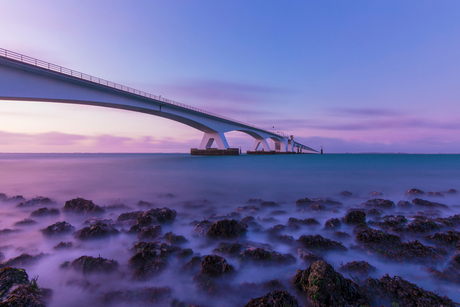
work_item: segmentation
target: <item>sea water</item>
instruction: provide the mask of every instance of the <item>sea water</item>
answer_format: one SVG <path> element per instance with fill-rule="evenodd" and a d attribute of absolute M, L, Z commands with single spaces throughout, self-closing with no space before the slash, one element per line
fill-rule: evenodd
<path fill-rule="evenodd" d="M 247 204 L 248 199 L 253 198 L 277 202 L 283 212 L 276 215 L 261 211 L 256 217 L 273 217 L 273 221 L 261 225 L 266 229 L 278 224 L 285 224 L 290 217 L 303 218 L 314 217 L 323 225 L 328 218 L 345 216 L 346 211 L 335 213 L 327 212 L 312 216 L 308 213 L 299 213 L 294 203 L 299 198 L 329 197 L 344 203 L 347 208 L 358 207 L 369 198 L 371 190 L 383 193 L 381 197 L 396 202 L 406 200 L 405 191 L 416 188 L 426 191 L 446 191 L 450 189 L 460 189 L 460 155 L 360 154 L 294 155 L 194 156 L 183 154 L 0 154 L 0 192 L 8 196 L 21 195 L 28 199 L 38 196 L 49 197 L 56 201 L 56 205 L 46 206 L 61 209 L 66 201 L 78 197 L 88 199 L 102 207 L 123 203 L 128 209 L 108 210 L 104 218 L 116 219 L 120 213 L 141 209 L 135 205 L 140 200 L 150 202 L 156 207 L 168 207 L 179 212 L 173 225 L 163 227 L 163 233 L 170 231 L 185 237 L 190 241 L 185 245 L 199 255 L 211 254 L 214 246 L 204 245 L 190 234 L 194 227 L 188 224 L 194 220 L 200 221 L 216 214 L 227 214 Z M 134 284 L 125 275 L 109 279 L 97 276 L 82 276 L 75 272 L 59 269 L 60 264 L 83 255 L 98 256 L 117 260 L 121 271 L 129 272 L 127 261 L 132 255 L 129 250 L 137 238 L 124 234 L 104 241 L 80 242 L 70 235 L 65 238 L 44 238 L 40 230 L 58 221 L 66 220 L 78 229 L 83 228 L 84 217 L 67 215 L 61 212 L 60 216 L 39 219 L 37 224 L 19 227 L 14 223 L 29 217 L 30 213 L 38 208 L 17 208 L 16 204 L 0 202 L 0 229 L 21 229 L 18 233 L 2 235 L 0 247 L 6 260 L 26 252 L 30 254 L 48 253 L 38 264 L 25 267 L 30 277 L 39 276 L 38 286 L 53 289 L 54 294 L 51 306 L 78 306 L 84 303 L 96 302 L 101 292 L 143 286 L 170 286 L 176 298 L 216 306 L 236 306 L 246 302 L 240 300 L 212 302 L 212 298 L 196 297 L 193 282 L 176 271 L 169 271 L 147 282 Z M 330 253 L 325 259 L 337 269 L 343 261 L 366 260 L 379 269 L 374 277 L 378 278 L 387 273 L 401 276 L 427 289 L 460 301 L 460 293 L 456 286 L 436 282 L 417 264 L 388 263 L 351 250 L 339 256 Z M 249 268 L 241 269 L 234 282 L 261 282 L 277 278 L 287 280 L 294 275 L 297 269 L 306 269 L 299 259 L 294 266 L 268 269 Z M 435 201 L 448 205 L 449 209 L 438 213 L 441 217 L 460 213 L 460 195 L 456 194 Z M 273 250 L 284 253 L 290 253 L 297 257 L 288 246 L 272 243 L 266 236 L 259 234 L 248 234 L 250 240 L 270 244 Z M 68 280 L 77 276 L 99 285 L 98 291 L 89 291 L 67 284 Z M 61 241 L 74 241 L 74 249 L 56 252 L 52 247 Z M 319 229 L 288 233 L 296 239 L 301 235 L 319 233 L 328 238 L 328 234 Z M 238 271 L 240 265 L 231 259 L 227 259 Z M 344 190 L 353 194 L 345 198 L 339 195 Z M 351 239 L 345 246 L 354 245 Z M 351 228 L 345 230 L 353 236 Z"/>

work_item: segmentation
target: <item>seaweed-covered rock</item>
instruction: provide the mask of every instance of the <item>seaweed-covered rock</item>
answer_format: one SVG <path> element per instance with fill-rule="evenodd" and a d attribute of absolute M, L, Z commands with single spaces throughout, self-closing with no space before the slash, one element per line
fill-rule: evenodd
<path fill-rule="evenodd" d="M 441 297 L 433 292 L 427 291 L 409 282 L 398 276 L 391 277 L 387 274 L 379 280 L 370 278 L 366 279 L 364 287 L 373 299 L 375 305 L 390 304 L 395 306 L 416 307 L 429 307 L 436 306 L 451 307 L 458 306 L 453 301 L 446 297 Z"/>
<path fill-rule="evenodd" d="M 413 206 L 409 201 L 399 201 L 398 200 L 397 207 L 402 208 L 409 208 Z"/>
<path fill-rule="evenodd" d="M 25 226 L 32 225 L 38 223 L 35 220 L 26 218 L 26 219 L 19 221 L 15 223 L 15 226 Z"/>
<path fill-rule="evenodd" d="M 278 235 L 283 231 L 287 229 L 287 226 L 279 224 L 267 229 L 267 233 L 272 236 Z"/>
<path fill-rule="evenodd" d="M 25 253 L 22 254 L 16 257 L 10 259 L 6 261 L 1 264 L 1 267 L 10 267 L 8 266 L 17 267 L 22 267 L 22 266 L 34 264 L 47 255 L 43 253 L 41 253 L 36 255 L 32 255 Z"/>
<path fill-rule="evenodd" d="M 251 301 L 247 304 L 243 307 L 263 307 L 267 306 L 278 307 L 300 307 L 300 305 L 296 298 L 290 294 L 286 291 L 280 291 L 276 290 L 261 297 L 255 299 L 251 299 Z"/>
<path fill-rule="evenodd" d="M 222 257 L 217 255 L 206 255 L 202 260 L 200 264 L 200 271 L 199 275 L 209 277 L 219 277 L 225 275 L 232 274 L 234 271 L 234 267 L 228 264 L 226 260 Z"/>
<path fill-rule="evenodd" d="M 21 203 L 16 206 L 18 207 L 29 207 L 37 205 L 46 205 L 55 203 L 56 202 L 47 197 L 38 196 L 34 198 L 24 202 L 21 202 Z"/>
<path fill-rule="evenodd" d="M 116 303 L 116 304 L 123 303 L 133 306 L 145 305 L 150 306 L 161 306 L 165 305 L 171 301 L 171 289 L 167 287 L 145 287 L 145 288 L 133 290 L 119 290 L 107 292 L 103 293 L 102 301 L 107 304 Z"/>
<path fill-rule="evenodd" d="M 423 191 L 415 188 L 411 189 L 405 192 L 406 195 L 410 196 L 419 195 L 423 195 L 424 193 Z"/>
<path fill-rule="evenodd" d="M 347 251 L 348 249 L 339 242 L 325 238 L 318 234 L 316 235 L 304 235 L 300 237 L 297 241 L 299 245 L 307 249 L 321 253 L 331 251 Z"/>
<path fill-rule="evenodd" d="M 7 198 L 6 194 L 2 193 L 0 193 L 0 201 L 3 201 L 7 199 Z"/>
<path fill-rule="evenodd" d="M 83 221 L 83 224 L 86 225 L 93 225 L 98 223 L 102 223 L 106 224 L 111 227 L 113 227 L 114 223 L 112 219 L 108 219 L 99 217 L 91 217 Z"/>
<path fill-rule="evenodd" d="M 198 272 L 200 267 L 200 264 L 203 259 L 201 256 L 194 256 L 182 266 L 182 270 L 185 271 L 190 272 L 190 271 L 194 272 Z"/>
<path fill-rule="evenodd" d="M 144 212 L 142 211 L 134 211 L 132 212 L 128 212 L 120 214 L 117 219 L 117 222 L 121 222 L 133 220 L 132 221 L 138 220 L 136 219 Z"/>
<path fill-rule="evenodd" d="M 402 243 L 400 237 L 386 232 L 370 228 L 363 228 L 358 230 L 356 234 L 356 240 L 364 245 L 368 247 L 377 248 L 385 247 L 386 248 L 390 248 L 396 246 L 400 246 Z"/>
<path fill-rule="evenodd" d="M 140 229 L 140 228 L 156 224 L 170 224 L 176 219 L 177 212 L 168 208 L 156 208 L 154 209 L 150 209 L 146 211 L 139 215 L 136 221 L 136 227 Z"/>
<path fill-rule="evenodd" d="M 158 238 L 162 233 L 162 226 L 160 225 L 153 225 L 149 226 L 143 227 L 138 231 L 137 235 L 139 240 L 152 240 Z"/>
<path fill-rule="evenodd" d="M 344 265 L 341 264 L 341 266 L 339 270 L 342 272 L 346 272 L 350 274 L 361 276 L 367 276 L 371 273 L 375 272 L 377 270 L 376 268 L 365 261 L 351 261 L 353 262 L 349 262 Z"/>
<path fill-rule="evenodd" d="M 417 240 L 405 243 L 403 243 L 398 247 L 391 249 L 378 251 L 380 255 L 385 258 L 397 261 L 403 262 L 412 261 L 410 262 L 428 263 L 436 263 L 444 260 L 446 255 L 446 251 L 442 249 L 430 246 L 426 246 Z"/>
<path fill-rule="evenodd" d="M 166 261 L 162 259 L 157 259 L 137 268 L 133 271 L 132 276 L 133 280 L 141 281 L 150 279 L 151 278 L 158 275 L 166 269 L 167 265 Z"/>
<path fill-rule="evenodd" d="M 5 201 L 9 202 L 13 202 L 17 203 L 22 202 L 26 200 L 22 195 L 18 195 L 14 196 L 4 200 Z"/>
<path fill-rule="evenodd" d="M 248 226 L 244 223 L 240 222 L 236 220 L 229 220 L 225 219 L 223 220 L 217 221 L 212 224 L 206 234 L 207 237 L 215 239 L 227 239 L 236 238 L 244 235 Z"/>
<path fill-rule="evenodd" d="M 453 250 L 460 241 L 460 232 L 451 230 L 448 231 L 435 233 L 436 234 L 432 235 L 425 236 L 425 240 L 433 242 L 437 245 L 446 246 L 444 247 L 449 247 Z"/>
<path fill-rule="evenodd" d="M 296 262 L 295 258 L 289 254 L 281 254 L 274 251 L 269 250 L 262 248 L 248 248 L 240 253 L 237 258 L 243 263 L 248 263 L 267 266 L 274 265 L 284 265 L 291 264 Z"/>
<path fill-rule="evenodd" d="M 31 213 L 31 216 L 34 217 L 50 216 L 59 215 L 60 213 L 59 209 L 57 209 L 53 208 L 49 209 L 45 207 L 44 208 L 40 208 L 36 210 Z"/>
<path fill-rule="evenodd" d="M 401 228 L 409 221 L 404 217 L 406 216 L 400 215 L 395 216 L 393 215 L 383 217 L 377 224 L 381 227 L 384 228 L 397 228 L 397 227 Z"/>
<path fill-rule="evenodd" d="M 299 219 L 291 217 L 288 221 L 287 224 L 287 226 L 291 228 L 295 228 L 295 226 L 319 226 L 320 224 L 316 219 L 312 218 L 303 219 Z"/>
<path fill-rule="evenodd" d="M 414 198 L 411 203 L 417 206 L 433 208 L 433 207 L 442 208 L 447 208 L 448 206 L 438 203 L 425 200 L 418 198 Z"/>
<path fill-rule="evenodd" d="M 325 222 L 325 229 L 329 229 L 331 230 L 340 228 L 342 225 L 341 221 L 337 218 L 331 218 Z"/>
<path fill-rule="evenodd" d="M 435 222 L 429 219 L 417 219 L 419 218 L 415 219 L 411 222 L 403 229 L 402 230 L 407 232 L 416 233 L 422 233 L 431 232 L 435 231 L 440 230 L 441 227 Z"/>
<path fill-rule="evenodd" d="M 192 231 L 193 236 L 198 237 L 204 237 L 210 228 L 212 224 L 211 222 L 207 220 L 203 220 L 203 221 L 197 223 Z"/>
<path fill-rule="evenodd" d="M 0 269 L 0 299 L 3 299 L 8 293 L 11 288 L 18 285 L 25 285 L 29 283 L 28 276 L 25 270 L 21 269 L 7 267 Z"/>
<path fill-rule="evenodd" d="M 72 242 L 62 242 L 58 243 L 55 247 L 54 245 L 53 249 L 58 250 L 68 249 L 72 248 L 73 244 Z"/>
<path fill-rule="evenodd" d="M 383 196 L 383 193 L 377 191 L 373 191 L 369 193 L 369 195 L 374 197 L 379 196 Z"/>
<path fill-rule="evenodd" d="M 260 211 L 260 210 L 257 206 L 251 205 L 246 205 L 248 206 L 238 207 L 235 210 L 235 212 L 241 213 L 245 212 L 254 213 Z"/>
<path fill-rule="evenodd" d="M 104 210 L 100 207 L 99 206 L 94 204 L 91 200 L 86 200 L 82 198 L 77 198 L 65 202 L 65 207 L 64 205 L 63 211 L 66 212 L 80 214 L 99 214 L 104 212 Z"/>
<path fill-rule="evenodd" d="M 272 201 L 265 201 L 261 203 L 258 205 L 262 208 L 275 208 L 280 207 L 280 205 Z"/>
<path fill-rule="evenodd" d="M 175 247 L 168 243 L 152 242 L 140 242 L 135 244 L 133 248 L 134 255 L 129 259 L 128 263 L 134 267 L 139 267 L 160 259 L 165 259 L 170 256 L 177 253 L 181 250 L 179 247 Z"/>
<path fill-rule="evenodd" d="M 395 205 L 393 201 L 385 199 L 381 199 L 377 198 L 379 199 L 373 199 L 366 201 L 363 205 L 364 207 L 371 208 L 390 209 L 395 207 Z"/>
<path fill-rule="evenodd" d="M 169 232 L 164 235 L 165 240 L 170 243 L 173 244 L 179 245 L 187 242 L 187 240 L 184 236 L 173 234 L 175 233 Z"/>
<path fill-rule="evenodd" d="M 104 223 L 100 222 L 99 222 L 87 227 L 86 227 L 76 232 L 75 237 L 82 240 L 95 239 L 103 238 L 119 234 L 118 230 Z"/>
<path fill-rule="evenodd" d="M 56 223 L 49 226 L 42 230 L 43 235 L 47 236 L 51 236 L 60 235 L 71 233 L 75 231 L 75 227 L 70 224 L 70 223 L 63 221 L 61 222 L 56 222 Z"/>
<path fill-rule="evenodd" d="M 343 191 L 338 195 L 348 197 L 353 195 L 353 193 L 349 191 Z"/>
<path fill-rule="evenodd" d="M 112 259 L 112 260 L 107 259 L 100 257 L 82 256 L 70 262 L 70 266 L 76 270 L 85 273 L 83 274 L 90 273 L 110 273 L 114 271 L 118 268 L 118 262 Z"/>
<path fill-rule="evenodd" d="M 352 237 L 347 233 L 343 231 L 335 231 L 333 235 L 335 235 L 333 236 L 339 239 L 348 239 Z"/>
<path fill-rule="evenodd" d="M 352 210 L 354 211 L 350 211 L 346 216 L 342 218 L 342 221 L 346 224 L 356 225 L 363 224 L 366 222 L 366 214 L 364 211 L 358 210 Z"/>
<path fill-rule="evenodd" d="M 323 260 L 323 258 L 322 257 L 310 252 L 310 251 L 304 248 L 299 248 L 298 251 L 298 255 L 301 260 L 303 260 L 303 262 L 309 265 L 314 262 L 319 260 Z"/>
<path fill-rule="evenodd" d="M 319 307 L 334 306 L 352 306 L 369 305 L 370 301 L 365 292 L 356 284 L 352 281 L 343 277 L 340 273 L 336 272 L 331 265 L 324 261 L 321 260 L 313 262 L 307 270 L 298 270 L 293 280 L 294 287 L 307 298 L 311 306 Z"/>
<path fill-rule="evenodd" d="M 221 242 L 217 248 L 213 250 L 213 254 L 214 253 L 226 256 L 231 256 L 236 257 L 243 249 L 243 245 L 236 242 L 231 243 L 227 242 Z"/>

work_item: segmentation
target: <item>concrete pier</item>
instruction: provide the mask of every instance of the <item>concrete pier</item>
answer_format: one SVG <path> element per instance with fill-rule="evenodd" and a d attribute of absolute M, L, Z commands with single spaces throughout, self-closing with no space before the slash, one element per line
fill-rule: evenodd
<path fill-rule="evenodd" d="M 239 154 L 239 148 L 230 148 L 224 149 L 210 148 L 202 149 L 192 148 L 190 152 L 192 156 L 193 155 L 197 155 L 216 156 L 238 156 Z"/>

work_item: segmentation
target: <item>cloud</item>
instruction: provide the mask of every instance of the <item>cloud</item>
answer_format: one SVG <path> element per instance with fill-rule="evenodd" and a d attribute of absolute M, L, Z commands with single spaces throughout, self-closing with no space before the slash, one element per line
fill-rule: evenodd
<path fill-rule="evenodd" d="M 190 80 L 172 85 L 165 85 L 162 87 L 175 95 L 185 97 L 193 97 L 194 100 L 201 100 L 205 102 L 210 102 L 217 104 L 230 102 L 238 104 L 242 104 L 268 102 L 267 98 L 276 95 L 288 95 L 293 93 L 293 91 L 285 89 L 274 87 L 244 83 L 208 80 Z"/>
<path fill-rule="evenodd" d="M 371 117 L 391 117 L 405 115 L 405 113 L 397 111 L 385 109 L 373 108 L 335 108 L 330 110 L 330 113 L 334 115 L 351 115 Z"/>

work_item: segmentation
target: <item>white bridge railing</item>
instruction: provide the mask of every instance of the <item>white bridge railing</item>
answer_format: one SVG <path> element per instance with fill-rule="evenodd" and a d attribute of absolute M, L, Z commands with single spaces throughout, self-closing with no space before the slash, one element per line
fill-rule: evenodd
<path fill-rule="evenodd" d="M 136 95 L 148 98 L 168 104 L 191 110 L 204 114 L 216 117 L 267 132 L 284 137 L 288 137 L 287 135 L 279 132 L 275 133 L 259 127 L 223 116 L 201 109 L 181 103 L 155 95 L 154 95 L 122 85 L 103 79 L 89 75 L 70 69 L 44 61 L 24 55 L 15 52 L 0 48 L 0 57 L 4 57 L 10 59 L 59 73 L 76 78 L 88 81 Z"/>

